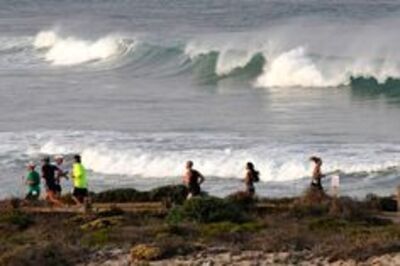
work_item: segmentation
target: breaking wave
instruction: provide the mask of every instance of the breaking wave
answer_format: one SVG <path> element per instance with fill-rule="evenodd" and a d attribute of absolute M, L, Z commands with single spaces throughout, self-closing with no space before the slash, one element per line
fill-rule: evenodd
<path fill-rule="evenodd" d="M 358 87 L 362 85 L 368 87 L 386 88 L 398 87 L 400 79 L 400 60 L 388 55 L 365 57 L 359 57 L 350 54 L 346 55 L 332 54 L 314 50 L 304 45 L 276 47 L 262 46 L 253 46 L 244 47 L 240 45 L 200 44 L 194 41 L 173 41 L 164 45 L 156 42 L 119 34 L 111 34 L 95 39 L 88 39 L 70 35 L 64 35 L 52 30 L 39 32 L 35 37 L 5 38 L 0 47 L 0 68 L 9 69 L 16 65 L 20 67 L 50 67 L 82 66 L 89 70 L 93 67 L 101 66 L 104 70 L 123 68 L 135 75 L 157 77 L 186 76 L 202 82 L 217 82 L 222 79 L 233 79 L 237 81 L 247 82 L 256 87 L 268 88 L 273 87 L 330 87 L 347 86 Z"/>
<path fill-rule="evenodd" d="M 130 51 L 134 46 L 133 40 L 129 40 L 113 36 L 107 36 L 94 41 L 85 40 L 73 37 L 62 37 L 53 31 L 43 31 L 36 36 L 33 44 L 35 48 L 45 50 L 44 59 L 54 65 L 76 65 L 89 62 L 107 60 L 121 56 Z"/>
<path fill-rule="evenodd" d="M 116 175 L 143 178 L 162 178 L 177 177 L 181 175 L 184 169 L 184 163 L 188 160 L 193 160 L 196 167 L 209 177 L 230 178 L 243 178 L 244 164 L 248 161 L 253 161 L 262 174 L 260 178 L 264 181 L 283 182 L 300 179 L 308 176 L 310 172 L 310 165 L 308 161 L 308 154 L 320 154 L 326 162 L 323 167 L 326 172 L 340 170 L 348 175 L 362 173 L 369 178 L 375 172 L 379 172 L 381 177 L 386 170 L 398 167 L 400 146 L 391 144 L 377 143 L 372 149 L 370 144 L 323 144 L 291 144 L 267 143 L 260 140 L 255 141 L 232 134 L 205 134 L 195 133 L 191 134 L 175 133 L 153 134 L 129 134 L 113 132 L 71 131 L 23 132 L 16 137 L 11 133 L 1 133 L 0 138 L 3 142 L 0 146 L 0 164 L 19 167 L 30 160 L 39 160 L 43 154 L 50 155 L 62 154 L 68 156 L 74 153 L 81 153 L 85 164 L 93 173 L 93 178 L 101 179 L 107 176 Z M 3 159 L 2 154 L 8 154 Z"/>

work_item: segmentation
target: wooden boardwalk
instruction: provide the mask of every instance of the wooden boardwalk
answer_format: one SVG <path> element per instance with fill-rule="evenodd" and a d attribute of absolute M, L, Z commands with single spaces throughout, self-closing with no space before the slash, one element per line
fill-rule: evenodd
<path fill-rule="evenodd" d="M 155 214 L 163 214 L 167 212 L 167 209 L 164 203 L 160 202 L 141 202 L 133 203 L 96 203 L 92 204 L 91 211 L 95 213 L 99 212 L 108 211 L 116 209 L 129 213 L 146 214 L 144 213 Z M 26 206 L 19 208 L 23 211 L 33 213 L 82 213 L 86 210 L 82 207 L 71 206 L 63 207 L 36 206 L 35 206 Z"/>

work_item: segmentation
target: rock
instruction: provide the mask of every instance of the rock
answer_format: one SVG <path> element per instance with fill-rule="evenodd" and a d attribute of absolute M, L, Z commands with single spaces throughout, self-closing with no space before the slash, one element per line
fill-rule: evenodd
<path fill-rule="evenodd" d="M 142 244 L 138 244 L 140 245 L 137 245 L 132 248 L 130 253 L 132 262 L 143 261 L 150 261 L 160 259 L 162 255 L 162 252 L 160 248 L 150 245 Z"/>
<path fill-rule="evenodd" d="M 117 225 L 122 223 L 123 217 L 119 216 L 115 216 L 117 217 L 112 217 L 100 218 L 87 223 L 81 226 L 81 229 L 84 230 L 88 230 L 101 229 Z"/>

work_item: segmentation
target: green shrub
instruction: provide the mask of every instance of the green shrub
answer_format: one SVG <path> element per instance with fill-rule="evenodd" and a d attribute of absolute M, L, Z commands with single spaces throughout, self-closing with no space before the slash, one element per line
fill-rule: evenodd
<path fill-rule="evenodd" d="M 5 213 L 3 213 L 0 217 L 0 223 L 6 223 L 10 225 L 16 226 L 20 230 L 28 228 L 28 227 L 34 223 L 32 216 L 28 214 L 21 211 L 15 210 Z"/>
<path fill-rule="evenodd" d="M 369 216 L 368 211 L 370 211 L 366 207 L 364 203 L 360 202 L 349 197 L 342 197 L 340 198 L 336 198 L 331 200 L 330 205 L 329 214 L 334 217 L 341 218 L 348 220 L 353 220 L 358 221 L 363 220 L 367 217 Z"/>
<path fill-rule="evenodd" d="M 255 204 L 257 201 L 254 197 L 245 192 L 240 191 L 235 193 L 234 193 L 226 197 L 226 200 L 232 203 L 233 204 L 239 205 L 242 208 L 248 210 L 250 210 L 254 208 Z"/>
<path fill-rule="evenodd" d="M 185 220 L 186 217 L 184 213 L 183 208 L 182 206 L 177 206 L 169 210 L 167 217 L 166 218 L 166 219 L 169 224 L 175 225 L 180 223 Z"/>
<path fill-rule="evenodd" d="M 185 220 L 193 221 L 203 223 L 207 223 L 224 221 L 228 221 L 238 223 L 248 220 L 247 212 L 239 205 L 233 203 L 227 200 L 213 197 L 207 197 L 203 198 L 195 198 L 185 201 L 183 205 L 172 209 L 166 219 L 171 223 L 176 223 Z"/>
<path fill-rule="evenodd" d="M 327 214 L 329 210 L 329 206 L 325 204 L 314 204 L 310 205 L 306 204 L 302 204 L 296 203 L 298 204 L 293 205 L 291 209 L 289 210 L 289 214 L 297 218 L 301 218 L 309 216 L 322 216 Z"/>
<path fill-rule="evenodd" d="M 188 193 L 187 188 L 183 185 L 168 185 L 170 186 L 165 186 L 157 188 L 154 189 L 149 192 L 149 196 L 152 201 L 167 201 L 171 203 L 180 204 L 182 204 L 186 199 Z"/>
<path fill-rule="evenodd" d="M 0 265 L 15 265 L 34 266 L 38 265 L 45 266 L 59 266 L 76 265 L 76 261 L 82 254 L 79 253 L 82 251 L 77 251 L 73 250 L 69 247 L 65 246 L 60 243 L 55 244 L 51 244 L 45 243 L 46 244 L 34 245 L 30 245 L 20 246 L 15 248 L 11 251 L 1 254 L 0 255 Z"/>
<path fill-rule="evenodd" d="M 377 210 L 390 212 L 394 212 L 398 211 L 397 200 L 392 197 L 380 197 L 374 194 L 368 194 L 366 197 L 365 202 L 367 207 L 371 209 L 375 209 Z"/>
<path fill-rule="evenodd" d="M 89 233 L 83 237 L 81 241 L 84 246 L 93 247 L 100 247 L 106 245 L 110 240 L 110 229 L 108 228 L 102 228 L 102 229 L 92 232 Z"/>
<path fill-rule="evenodd" d="M 329 217 L 321 217 L 323 218 L 318 218 L 310 222 L 308 226 L 310 230 L 315 231 L 333 231 L 338 230 L 347 226 L 349 226 L 349 223 L 344 220 L 340 219 L 337 219 Z"/>
<path fill-rule="evenodd" d="M 187 196 L 187 188 L 183 185 L 172 185 L 156 188 L 150 191 L 139 191 L 133 188 L 114 189 L 101 192 L 93 195 L 93 200 L 96 202 L 137 202 L 160 201 L 164 201 L 177 204 L 182 204 L 185 200 Z"/>
<path fill-rule="evenodd" d="M 321 190 L 317 188 L 311 187 L 310 187 L 306 189 L 302 196 L 299 200 L 301 204 L 312 205 L 316 205 L 325 203 L 330 200 L 330 197 L 326 194 L 324 190 Z"/>
<path fill-rule="evenodd" d="M 379 201 L 379 204 L 380 210 L 390 212 L 397 212 L 398 208 L 397 204 L 397 200 L 396 200 L 391 197 L 381 197 Z"/>
<path fill-rule="evenodd" d="M 93 201 L 96 202 L 114 202 L 118 203 L 127 202 L 137 202 L 150 201 L 148 193 L 139 191 L 135 189 L 131 188 L 125 188 L 123 189 L 114 189 L 105 191 L 98 193 L 93 196 Z"/>
<path fill-rule="evenodd" d="M 201 235 L 204 237 L 214 237 L 219 235 L 229 233 L 227 234 L 234 233 L 250 233 L 257 232 L 266 227 L 262 224 L 258 222 L 250 222 L 239 224 L 234 223 L 230 222 L 220 222 L 218 223 L 203 224 L 200 228 Z"/>

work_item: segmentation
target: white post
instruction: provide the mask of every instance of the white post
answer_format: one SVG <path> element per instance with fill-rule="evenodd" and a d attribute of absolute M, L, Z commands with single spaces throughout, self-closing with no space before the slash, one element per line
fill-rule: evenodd
<path fill-rule="evenodd" d="M 340 180 L 340 176 L 338 175 L 333 175 L 331 178 L 331 183 L 332 193 L 333 197 L 337 197 L 339 194 Z"/>

